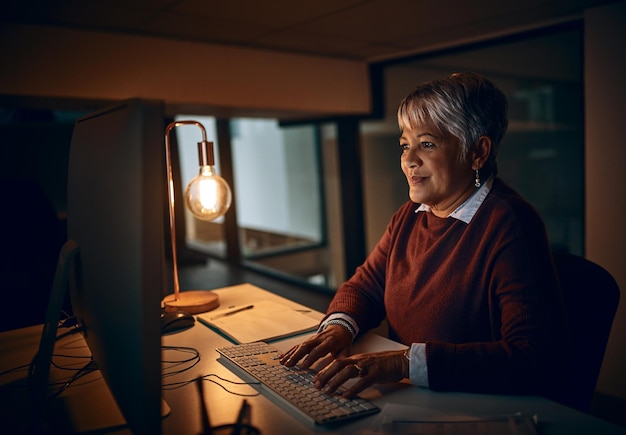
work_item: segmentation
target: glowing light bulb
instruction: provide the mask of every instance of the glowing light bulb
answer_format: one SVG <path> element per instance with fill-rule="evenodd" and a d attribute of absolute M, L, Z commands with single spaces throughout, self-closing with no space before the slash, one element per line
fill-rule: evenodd
<path fill-rule="evenodd" d="M 184 197 L 186 205 L 193 215 L 202 220 L 211 221 L 223 216 L 228 210 L 231 204 L 232 196 L 230 188 L 225 180 L 216 173 L 212 165 L 205 165 L 200 167 L 199 174 L 190 181 L 186 188 Z"/>

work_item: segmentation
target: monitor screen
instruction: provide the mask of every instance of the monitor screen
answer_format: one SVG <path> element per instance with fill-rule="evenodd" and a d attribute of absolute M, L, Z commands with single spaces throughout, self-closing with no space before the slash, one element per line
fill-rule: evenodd
<path fill-rule="evenodd" d="M 69 280 L 72 308 L 95 362 L 133 433 L 161 433 L 161 341 L 159 317 L 161 300 L 165 286 L 164 239 L 164 216 L 166 212 L 166 190 L 163 107 L 161 102 L 136 99 L 122 102 L 112 107 L 83 117 L 76 122 L 71 143 L 68 172 L 68 239 L 78 244 L 78 251 Z"/>

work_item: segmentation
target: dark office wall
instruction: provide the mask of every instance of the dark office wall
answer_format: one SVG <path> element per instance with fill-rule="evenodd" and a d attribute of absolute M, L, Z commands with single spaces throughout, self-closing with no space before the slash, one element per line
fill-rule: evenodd
<path fill-rule="evenodd" d="M 67 161 L 74 121 L 78 115 L 64 116 L 50 110 L 18 109 L 0 109 L 3 114 L 0 124 L 0 176 L 4 179 L 25 179 L 34 180 L 43 190 L 58 213 L 62 214 L 66 208 Z"/>
<path fill-rule="evenodd" d="M 73 125 L 73 121 L 58 120 L 50 111 L 14 110 L 4 110 L 0 127 L 0 184 L 2 188 L 2 219 L 0 225 L 0 294 L 8 314 L 0 316 L 0 331 L 42 323 L 54 275 L 58 253 L 65 240 L 65 225 L 67 160 Z"/>
<path fill-rule="evenodd" d="M 626 305 L 625 301 L 626 283 L 626 232 L 621 221 L 626 212 L 626 197 L 624 175 L 626 164 L 626 148 L 624 144 L 624 105 L 626 101 L 626 59 L 622 53 L 626 52 L 626 1 L 590 10 L 585 15 L 585 109 L 586 113 L 585 128 L 585 202 L 586 224 L 585 233 L 586 257 L 606 268 L 618 282 L 622 295 L 611 333 L 598 383 L 597 390 L 626 400 L 626 375 L 624 371 L 626 364 Z"/>

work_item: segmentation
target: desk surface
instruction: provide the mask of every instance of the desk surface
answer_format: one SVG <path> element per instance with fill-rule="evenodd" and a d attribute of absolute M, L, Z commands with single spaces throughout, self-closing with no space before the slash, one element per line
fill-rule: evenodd
<path fill-rule="evenodd" d="M 540 434 L 625 434 L 626 430 L 599 419 L 539 397 L 504 396 L 457 393 L 439 393 L 405 384 L 376 385 L 367 392 L 368 396 L 383 409 L 382 413 L 333 428 L 316 427 L 299 420 L 262 395 L 245 398 L 251 406 L 251 421 L 263 434 L 286 433 L 372 433 L 372 426 L 385 416 L 403 407 L 410 406 L 415 416 L 458 415 L 485 416 L 513 414 L 519 412 L 529 415 L 538 415 Z M 187 330 L 163 336 L 162 345 L 197 349 L 201 357 L 199 363 L 187 370 L 163 379 L 164 384 L 189 381 L 199 376 L 214 375 L 204 382 L 205 399 L 212 425 L 234 423 L 243 399 L 239 394 L 255 394 L 256 390 L 249 386 L 228 383 L 241 380 L 219 362 L 216 347 L 233 345 L 230 341 L 197 321 L 195 326 Z M 0 376 L 2 417 L 16 433 L 20 433 L 20 412 L 23 408 L 19 404 L 20 391 L 16 387 L 4 388 L 10 384 L 19 385 L 19 380 L 27 375 L 24 370 L 6 374 L 6 370 L 29 363 L 37 348 L 41 327 L 35 326 L 0 334 L 0 347 L 2 351 L 0 362 Z M 176 389 L 163 388 L 163 397 L 172 410 L 163 420 L 163 433 L 168 434 L 196 434 L 201 432 L 200 401 L 195 385 L 190 384 Z M 217 290 L 223 307 L 266 299 L 277 300 L 300 309 L 304 306 L 248 285 Z M 405 347 L 378 336 L 370 335 L 355 345 L 355 351 L 376 350 Z M 74 335 L 61 340 L 56 346 L 66 352 L 72 349 L 80 354 L 89 352 L 80 336 Z M 302 336 L 273 343 L 282 351 L 303 340 Z M 95 381 L 83 388 L 101 389 L 104 383 L 96 377 Z M 66 399 L 74 394 L 71 387 L 63 395 Z M 322 314 L 313 310 L 310 315 L 321 318 Z M 124 429 L 110 432 L 124 434 Z"/>

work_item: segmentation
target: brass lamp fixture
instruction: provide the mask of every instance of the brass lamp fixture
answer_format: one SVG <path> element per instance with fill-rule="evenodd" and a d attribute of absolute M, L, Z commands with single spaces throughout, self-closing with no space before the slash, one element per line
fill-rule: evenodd
<path fill-rule="evenodd" d="M 168 182 L 169 216 L 169 221 L 172 251 L 174 293 L 167 296 L 163 300 L 165 311 L 186 311 L 192 314 L 196 314 L 209 311 L 219 306 L 219 299 L 217 294 L 208 290 L 194 290 L 180 291 L 178 272 L 175 225 L 175 201 L 174 186 L 169 135 L 174 128 L 185 125 L 194 125 L 200 128 L 202 132 L 202 141 L 198 143 L 199 167 L 198 175 L 193 178 L 186 187 L 184 197 L 186 205 L 193 215 L 201 220 L 212 221 L 224 215 L 230 207 L 232 199 L 231 190 L 226 181 L 216 173 L 214 159 L 213 142 L 208 142 L 205 128 L 201 123 L 191 120 L 173 121 L 166 127 L 165 134 L 166 161 Z"/>

